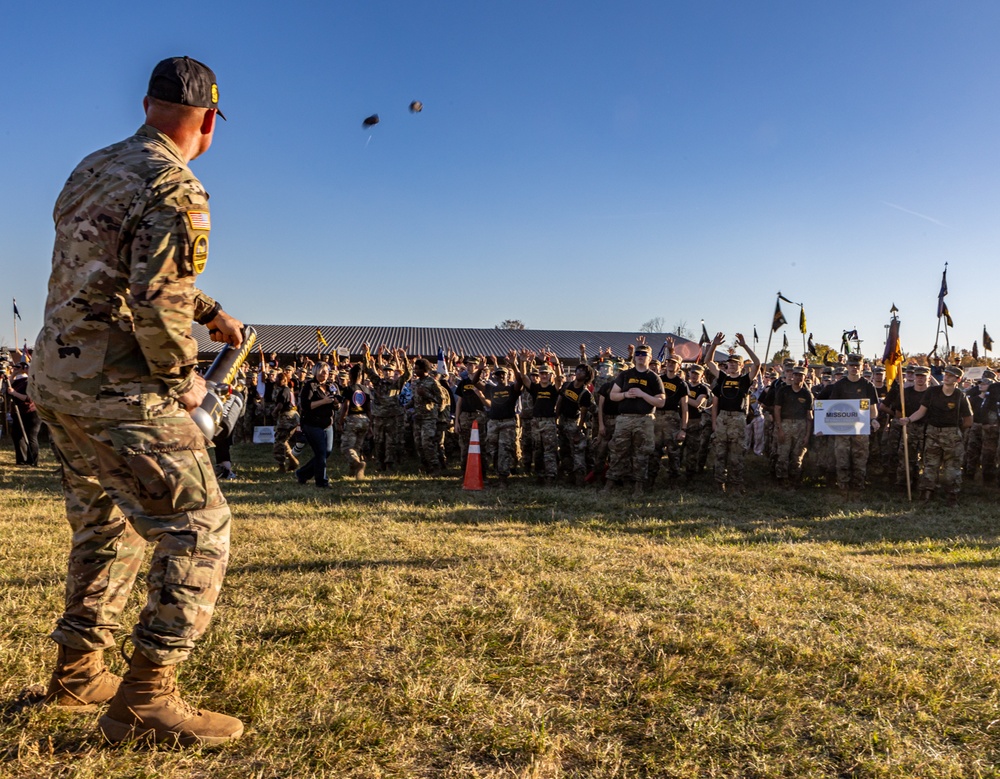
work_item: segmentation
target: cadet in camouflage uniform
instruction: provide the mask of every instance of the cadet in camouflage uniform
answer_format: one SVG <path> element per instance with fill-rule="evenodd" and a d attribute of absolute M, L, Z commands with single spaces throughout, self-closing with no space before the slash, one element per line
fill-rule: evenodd
<path fill-rule="evenodd" d="M 714 376 L 712 416 L 715 458 L 715 479 L 718 489 L 741 493 L 743 486 L 745 429 L 749 394 L 760 369 L 760 360 L 747 344 L 742 334 L 736 333 L 737 343 L 750 355 L 752 366 L 747 374 L 742 371 L 742 359 L 733 353 L 729 357 L 722 371 L 711 358 L 707 364 L 708 371 Z M 712 357 L 725 338 L 720 331 L 709 345 L 708 354 Z"/>
<path fill-rule="evenodd" d="M 664 406 L 656 410 L 654 418 L 654 454 L 650 459 L 648 486 L 653 486 L 660 470 L 662 456 L 666 454 L 669 480 L 674 481 L 680 476 L 681 454 L 681 446 L 686 440 L 689 425 L 688 394 L 689 389 L 681 368 L 681 360 L 673 351 L 673 339 L 668 337 L 667 342 L 670 352 L 663 362 L 664 371 L 660 375 L 666 398 Z"/>
<path fill-rule="evenodd" d="M 353 364 L 349 370 L 348 384 L 343 393 L 344 400 L 341 410 L 338 426 L 342 434 L 340 448 L 349 466 L 349 475 L 357 480 L 362 480 L 365 476 L 365 461 L 363 455 L 363 445 L 370 428 L 371 395 L 360 382 L 362 368 L 360 364 Z"/>
<path fill-rule="evenodd" d="M 907 417 L 901 418 L 900 424 L 905 425 L 925 419 L 927 427 L 924 442 L 924 465 L 920 486 L 923 500 L 927 501 L 931 499 L 939 482 L 951 502 L 955 502 L 960 490 L 964 452 L 962 431 L 971 427 L 972 411 L 968 400 L 957 386 L 964 373 L 959 366 L 947 366 L 942 377 L 942 385 L 929 388 L 919 408 Z"/>
<path fill-rule="evenodd" d="M 54 704 L 83 709 L 113 699 L 99 726 L 110 741 L 140 736 L 189 744 L 217 744 L 242 734 L 240 720 L 189 706 L 176 691 L 173 672 L 208 627 L 229 558 L 230 511 L 216 481 L 203 435 L 186 412 L 199 406 L 206 394 L 205 382 L 196 372 L 197 344 L 191 333 L 192 319 L 208 326 L 214 340 L 240 345 L 242 325 L 194 285 L 207 260 L 210 225 L 208 195 L 187 164 L 211 146 L 218 109 L 218 91 L 212 70 L 190 58 L 171 58 L 155 66 L 144 103 L 146 122 L 133 136 L 87 156 L 70 175 L 54 207 L 55 241 L 44 323 L 34 350 L 30 390 L 48 427 L 60 462 L 72 539 L 64 611 L 52 636 L 61 649 L 47 697 Z M 104 668 L 102 650 L 115 645 L 114 631 L 141 564 L 146 541 L 155 544 L 147 577 L 147 600 L 132 634 L 134 652 L 122 683 Z"/>
<path fill-rule="evenodd" d="M 999 416 L 990 388 L 997 375 L 988 369 L 983 372 L 975 392 L 968 395 L 973 408 L 973 425 L 968 433 L 966 443 L 966 460 L 964 466 L 964 476 L 967 481 L 973 482 L 981 466 L 984 485 L 996 485 L 996 462 Z"/>
<path fill-rule="evenodd" d="M 858 435 L 834 435 L 834 452 L 837 474 L 837 486 L 843 492 L 859 492 L 865 489 L 869 454 L 870 432 Z M 818 399 L 827 400 L 841 400 L 848 399 L 861 401 L 861 408 L 870 410 L 870 430 L 875 433 L 878 429 L 877 410 L 880 403 L 874 385 L 862 376 L 863 357 L 858 354 L 850 354 L 847 358 L 847 376 L 819 393 Z"/>
<path fill-rule="evenodd" d="M 272 451 L 280 472 L 293 471 L 299 467 L 298 459 L 294 455 L 288 441 L 299 425 L 299 419 L 294 392 L 289 385 L 289 379 L 286 374 L 282 373 L 277 375 L 272 396 L 275 418 L 274 441 Z M 251 387 L 250 392 L 256 392 Z"/>
<path fill-rule="evenodd" d="M 365 372 L 372 386 L 371 401 L 371 415 L 374 441 L 373 452 L 378 471 L 391 471 L 402 462 L 403 448 L 404 409 L 399 401 L 402 389 L 410 377 L 409 362 L 403 349 L 392 351 L 393 363 L 382 362 L 380 375 L 375 369 L 368 345 L 363 344 Z M 394 371 L 399 375 L 393 376 Z"/>
<path fill-rule="evenodd" d="M 683 449 L 683 458 L 686 479 L 691 480 L 704 470 L 709 452 L 712 429 L 710 408 L 712 399 L 712 390 L 704 381 L 704 367 L 695 363 L 687 368 L 688 400 L 688 409 L 689 421 Z"/>
<path fill-rule="evenodd" d="M 494 465 L 501 486 L 506 486 L 513 467 L 516 463 L 516 442 L 518 421 L 516 415 L 516 406 L 520 396 L 523 383 L 522 375 L 517 366 L 517 355 L 512 350 L 507 357 L 507 364 L 514 375 L 514 382 L 510 383 L 507 369 L 499 367 L 492 373 L 493 382 L 486 387 L 489 419 L 485 447 L 487 465 Z"/>
<path fill-rule="evenodd" d="M 655 444 L 654 421 L 654 410 L 663 406 L 666 400 L 662 382 L 658 374 L 648 369 L 652 350 L 643 343 L 634 352 L 634 367 L 621 372 L 615 380 L 608 397 L 619 405 L 614 435 L 609 444 L 610 461 L 605 491 L 610 491 L 627 480 L 633 481 L 633 495 L 638 498 L 644 491 L 649 472 L 649 461 L 653 454 Z"/>
<path fill-rule="evenodd" d="M 590 414 L 593 398 L 588 386 L 593 380 L 594 370 L 584 362 L 575 367 L 573 381 L 564 382 L 556 402 L 556 415 L 559 438 L 559 464 L 566 477 L 578 486 L 583 486 L 587 470 L 587 424 Z"/>
<path fill-rule="evenodd" d="M 812 427 L 813 410 L 813 397 L 811 391 L 803 385 L 806 371 L 804 367 L 792 367 L 791 372 L 791 381 L 787 384 L 783 382 L 775 394 L 775 401 L 773 409 L 777 454 L 775 464 L 775 474 L 779 483 L 786 483 L 790 475 L 793 483 L 798 483 L 801 479 L 803 462 L 807 449 Z"/>
<path fill-rule="evenodd" d="M 448 407 L 446 392 L 436 377 L 430 374 L 430 364 L 425 358 L 418 358 L 414 364 L 412 378 L 410 382 L 413 394 L 413 426 L 414 442 L 423 470 L 430 475 L 436 476 L 441 474 L 440 451 L 442 434 L 439 427 L 439 418 L 442 411 Z"/>

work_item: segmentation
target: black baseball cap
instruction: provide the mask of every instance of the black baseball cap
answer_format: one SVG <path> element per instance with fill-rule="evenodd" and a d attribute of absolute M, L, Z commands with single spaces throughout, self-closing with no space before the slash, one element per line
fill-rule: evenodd
<path fill-rule="evenodd" d="M 216 76 L 208 66 L 187 56 L 164 59 L 155 66 L 151 75 L 147 95 L 167 102 L 190 106 L 215 109 L 221 118 L 227 119 L 218 107 L 219 93 Z"/>

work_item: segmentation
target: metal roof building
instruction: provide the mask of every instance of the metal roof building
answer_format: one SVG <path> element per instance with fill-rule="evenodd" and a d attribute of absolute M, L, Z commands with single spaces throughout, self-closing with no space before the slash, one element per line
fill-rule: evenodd
<path fill-rule="evenodd" d="M 644 335 L 655 356 L 669 333 L 571 331 L 565 330 L 499 329 L 319 325 L 328 346 L 321 348 L 324 355 L 343 347 L 354 358 L 360 358 L 363 343 L 367 342 L 373 350 L 384 344 L 390 348 L 404 347 L 411 356 L 436 358 L 439 347 L 464 355 L 505 355 L 510 349 L 550 350 L 564 363 L 578 362 L 580 343 L 585 344 L 588 357 L 595 357 L 602 348 L 610 347 L 616 356 L 625 356 L 629 344 L 635 344 L 637 336 Z M 288 360 L 297 355 L 315 356 L 318 350 L 317 326 L 253 324 L 258 336 L 258 344 L 266 355 L 276 352 L 281 360 Z M 211 360 L 222 346 L 210 340 L 207 329 L 199 325 L 193 325 L 193 334 L 199 343 L 199 357 L 204 360 Z M 698 343 L 674 335 L 675 350 L 686 360 L 695 360 L 701 352 Z"/>

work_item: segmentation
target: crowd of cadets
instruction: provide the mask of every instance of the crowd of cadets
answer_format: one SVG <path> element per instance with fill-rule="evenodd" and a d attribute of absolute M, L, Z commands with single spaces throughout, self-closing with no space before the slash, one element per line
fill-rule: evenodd
<path fill-rule="evenodd" d="M 732 348 L 725 361 L 683 364 L 669 339 L 661 362 L 641 336 L 621 359 L 604 349 L 590 361 L 582 344 L 579 364 L 565 373 L 554 353 L 522 350 L 499 357 L 447 355 L 436 364 L 384 346 L 372 353 L 366 343 L 362 361 L 353 364 L 345 359 L 264 368 L 263 374 L 247 369 L 248 411 L 237 426 L 236 439 L 249 440 L 256 425 L 274 425 L 274 456 L 280 470 L 293 470 L 300 481 L 327 485 L 326 457 L 339 448 L 351 478 L 364 479 L 366 463 L 383 472 L 398 470 L 413 457 L 425 473 L 439 475 L 452 465 L 464 470 L 472 429 L 478 428 L 486 474 L 503 487 L 513 475 L 532 475 L 542 484 L 563 483 L 642 492 L 660 485 L 682 485 L 708 472 L 719 490 L 740 493 L 746 457 L 767 457 L 774 482 L 790 490 L 809 480 L 853 494 L 864 490 L 869 480 L 884 479 L 904 488 L 907 484 L 926 501 L 937 492 L 954 501 L 963 478 L 998 486 L 1000 384 L 989 369 L 978 383 L 964 382 L 961 368 L 909 365 L 899 371 L 904 392 L 886 386 L 884 368 L 857 355 L 841 355 L 833 366 L 790 360 L 765 370 L 740 333 L 735 341 L 748 360 Z M 813 405 L 815 400 L 859 399 L 873 407 L 871 434 L 824 436 L 813 433 Z M 720 332 L 705 351 L 713 357 L 725 339 Z M 312 460 L 302 465 L 307 446 L 312 448 Z"/>

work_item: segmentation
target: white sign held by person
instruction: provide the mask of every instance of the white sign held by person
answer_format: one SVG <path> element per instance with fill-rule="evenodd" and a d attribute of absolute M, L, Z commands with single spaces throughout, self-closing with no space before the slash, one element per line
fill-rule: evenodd
<path fill-rule="evenodd" d="M 253 443 L 256 444 L 274 444 L 274 426 L 254 426 Z"/>
<path fill-rule="evenodd" d="M 870 401 L 866 399 L 845 399 L 841 400 L 816 400 L 814 406 L 814 433 L 821 435 L 868 435 L 871 431 L 871 416 Z"/>

